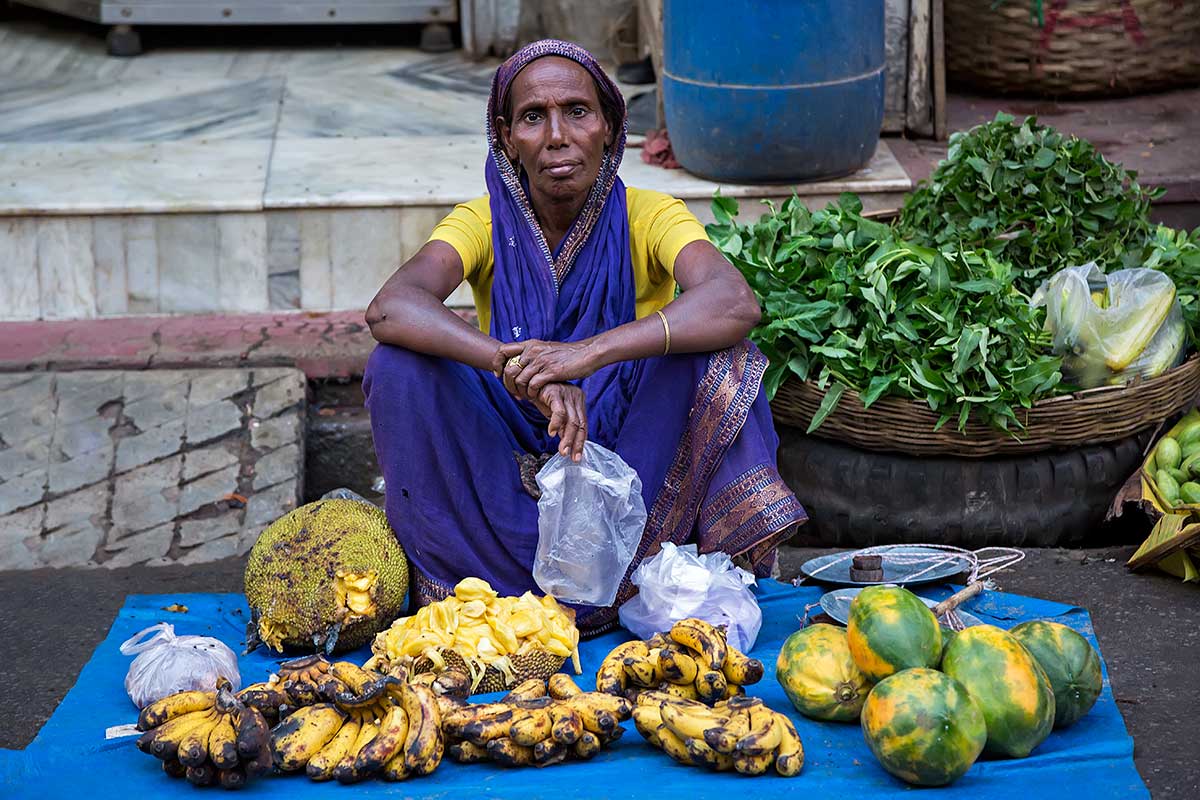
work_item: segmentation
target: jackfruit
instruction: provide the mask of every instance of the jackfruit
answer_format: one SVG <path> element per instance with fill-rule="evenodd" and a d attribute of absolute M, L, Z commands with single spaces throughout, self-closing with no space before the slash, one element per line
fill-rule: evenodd
<path fill-rule="evenodd" d="M 382 511 L 369 503 L 345 499 L 319 500 L 301 507 L 278 519 L 262 532 L 249 555 L 244 577 L 245 594 L 252 614 L 247 629 L 248 651 L 261 643 L 281 653 L 285 647 L 335 653 L 353 649 L 368 642 L 402 613 L 408 588 L 407 560 Z"/>
<path fill-rule="evenodd" d="M 488 583 L 476 577 L 460 581 L 448 597 L 419 609 L 415 614 L 397 620 L 374 639 L 372 663 L 385 668 L 407 662 L 410 674 L 457 668 L 470 676 L 472 694 L 507 689 L 528 678 L 547 678 L 560 669 L 568 656 L 573 658 L 577 675 L 580 670 L 578 659 L 579 632 L 574 623 L 574 611 L 559 604 L 552 596 L 539 598 L 528 592 L 520 597 L 501 597 Z"/>

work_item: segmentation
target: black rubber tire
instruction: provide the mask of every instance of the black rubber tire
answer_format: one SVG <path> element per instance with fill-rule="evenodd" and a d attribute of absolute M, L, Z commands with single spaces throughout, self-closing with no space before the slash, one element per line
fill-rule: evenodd
<path fill-rule="evenodd" d="M 1105 445 L 1005 458 L 919 458 L 899 454 L 871 452 L 808 435 L 798 430 L 778 425 L 781 442 L 778 461 L 780 473 L 808 511 L 811 520 L 799 530 L 795 544 L 854 547 L 910 542 L 942 543 L 974 549 L 987 546 L 1050 547 L 1100 543 L 1099 527 L 1122 484 L 1137 470 L 1154 429 Z M 1112 543 L 1107 533 L 1104 544 Z"/>

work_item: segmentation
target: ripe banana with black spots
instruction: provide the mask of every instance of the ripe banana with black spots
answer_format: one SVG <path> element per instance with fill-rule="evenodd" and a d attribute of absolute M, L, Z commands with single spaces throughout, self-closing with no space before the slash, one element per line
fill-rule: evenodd
<path fill-rule="evenodd" d="M 530 709 L 524 709 L 525 715 L 511 724 L 508 735 L 516 744 L 526 746 L 533 746 L 551 737 L 553 726 L 553 722 L 548 708 L 534 708 Z"/>
<path fill-rule="evenodd" d="M 737 753 L 754 756 L 773 752 L 779 746 L 782 736 L 782 728 L 778 723 L 779 715 L 765 706 L 760 706 L 749 710 L 750 726 L 746 734 L 737 743 Z"/>
<path fill-rule="evenodd" d="M 211 732 L 220 722 L 222 715 L 213 713 L 207 721 L 191 729 L 179 740 L 176 757 L 183 765 L 191 767 L 198 767 L 208 761 L 208 744 Z"/>
<path fill-rule="evenodd" d="M 623 695 L 627 685 L 627 681 L 624 662 L 625 657 L 640 656 L 646 656 L 650 653 L 646 642 L 639 640 L 631 640 L 618 645 L 605 657 L 597 671 L 596 678 L 596 691 L 614 695 Z"/>
<path fill-rule="evenodd" d="M 363 717 L 356 738 L 333 770 L 333 777 L 341 783 L 353 783 L 361 777 L 355 772 L 355 765 L 357 756 L 366 745 L 375 739 L 379 731 L 379 725 L 375 720 L 368 717 Z"/>
<path fill-rule="evenodd" d="M 694 682 L 699 672 L 699 668 L 695 658 L 681 646 L 674 646 L 661 649 L 659 660 L 664 680 L 674 684 L 690 684 Z"/>
<path fill-rule="evenodd" d="M 727 654 L 721 668 L 728 683 L 743 686 L 757 683 L 762 679 L 764 672 L 764 664 L 759 660 L 748 656 L 731 646 L 727 646 Z"/>
<path fill-rule="evenodd" d="M 354 766 L 354 774 L 357 779 L 362 779 L 380 770 L 393 756 L 402 751 L 407 737 L 408 725 L 407 715 L 401 706 L 393 706 L 388 709 L 380 722 L 378 734 L 358 752 Z"/>
<path fill-rule="evenodd" d="M 194 729 L 213 720 L 215 716 L 215 710 L 211 708 L 207 710 L 190 712 L 174 718 L 144 733 L 137 741 L 137 747 L 144 752 L 166 761 L 176 758 L 179 745 L 184 736 Z"/>
<path fill-rule="evenodd" d="M 507 693 L 500 701 L 514 703 L 518 701 L 530 700 L 547 696 L 547 685 L 546 681 L 535 678 L 530 678 L 520 683 Z"/>
<path fill-rule="evenodd" d="M 685 746 L 689 755 L 694 763 L 699 766 L 705 766 L 715 771 L 728 771 L 734 767 L 734 757 L 720 753 L 711 748 L 702 739 L 690 738 L 685 740 Z"/>
<path fill-rule="evenodd" d="M 548 712 L 551 719 L 551 735 L 554 740 L 566 745 L 571 745 L 577 742 L 584 732 L 584 728 L 582 719 L 578 712 L 562 703 L 556 703 L 549 708 Z"/>
<path fill-rule="evenodd" d="M 253 761 L 267 750 L 269 756 L 270 730 L 261 711 L 256 708 L 248 706 L 242 706 L 235 711 L 235 725 L 236 745 L 239 758 L 245 761 Z"/>
<path fill-rule="evenodd" d="M 506 737 L 491 740 L 487 744 L 487 751 L 489 759 L 501 765 L 513 767 L 530 765 L 534 763 L 534 748 L 519 745 Z"/>
<path fill-rule="evenodd" d="M 347 719 L 347 715 L 334 705 L 325 703 L 301 708 L 277 725 L 271 732 L 271 751 L 276 766 L 283 771 L 294 771 L 304 768 L 310 759 L 331 740 Z"/>
<path fill-rule="evenodd" d="M 663 703 L 660 709 L 661 717 L 664 723 L 681 738 L 694 738 L 703 741 L 706 730 L 726 726 L 729 721 L 729 717 L 720 715 L 708 709 L 702 711 L 695 709 L 688 709 L 673 703 Z"/>
<path fill-rule="evenodd" d="M 804 764 L 804 752 L 800 738 L 792 722 L 787 716 L 779 714 L 778 724 L 782 728 L 780 743 L 776 752 L 775 766 L 778 773 L 785 777 L 792 777 L 800 773 Z"/>
<path fill-rule="evenodd" d="M 357 717 L 350 717 L 341 727 L 329 742 L 314 755 L 308 762 L 306 766 L 306 773 L 312 779 L 318 781 L 325 781 L 333 779 L 335 769 L 345 756 L 357 739 L 361 726 L 361 720 Z"/>
<path fill-rule="evenodd" d="M 478 763 L 488 760 L 488 755 L 486 747 L 480 747 L 469 741 L 461 741 L 450 745 L 447 749 L 447 754 L 453 760 L 459 763 Z"/>
<path fill-rule="evenodd" d="M 533 747 L 533 760 L 535 765 L 542 767 L 562 762 L 567 758 L 568 746 L 548 738 L 536 743 Z"/>
<path fill-rule="evenodd" d="M 552 698 L 561 700 L 583 693 L 581 689 L 570 676 L 564 673 L 556 673 L 548 679 L 547 686 L 548 693 Z"/>
<path fill-rule="evenodd" d="M 595 733 L 585 730 L 572 747 L 572 752 L 577 758 L 588 759 L 597 754 L 602 748 L 603 743 L 600 738 Z"/>
<path fill-rule="evenodd" d="M 639 687 L 650 688 L 658 686 L 663 680 L 663 671 L 659 661 L 661 648 L 648 649 L 647 654 L 641 654 L 626 656 L 622 661 L 625 670 L 627 685 L 632 684 Z"/>
<path fill-rule="evenodd" d="M 405 767 L 411 775 L 418 776 L 432 773 L 440 763 L 444 753 L 445 741 L 436 699 L 433 692 L 427 687 L 410 685 L 402 692 L 402 706 L 407 718 L 408 726 L 404 745 Z"/>
<path fill-rule="evenodd" d="M 711 705 L 724 698 L 728 684 L 723 673 L 719 671 L 704 671 L 697 677 L 694 685 L 699 700 L 707 704 Z"/>
<path fill-rule="evenodd" d="M 227 713 L 221 715 L 218 721 L 210 731 L 207 744 L 207 752 L 213 763 L 219 770 L 229 770 L 237 766 L 239 759 L 237 747 L 236 733 L 232 714 Z"/>
<path fill-rule="evenodd" d="M 695 618 L 687 618 L 674 624 L 667 635 L 671 640 L 688 648 L 703 656 L 706 668 L 717 671 L 722 669 L 727 653 L 727 647 L 723 633 L 708 622 Z"/>
<path fill-rule="evenodd" d="M 183 691 L 167 696 L 144 707 L 139 714 L 137 725 L 138 731 L 148 731 L 176 718 L 195 712 L 208 710 L 215 705 L 216 693 L 212 691 Z"/>

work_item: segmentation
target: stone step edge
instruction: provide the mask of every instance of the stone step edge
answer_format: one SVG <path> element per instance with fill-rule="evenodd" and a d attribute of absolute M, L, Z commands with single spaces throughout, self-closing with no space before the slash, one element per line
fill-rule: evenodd
<path fill-rule="evenodd" d="M 310 379 L 360 377 L 375 343 L 360 310 L 322 312 L 302 311 L 229 314 L 138 316 L 80 320 L 0 322 L 0 372 L 97 369 L 155 369 L 296 366 Z M 477 323 L 474 309 L 451 309 L 471 325 Z"/>

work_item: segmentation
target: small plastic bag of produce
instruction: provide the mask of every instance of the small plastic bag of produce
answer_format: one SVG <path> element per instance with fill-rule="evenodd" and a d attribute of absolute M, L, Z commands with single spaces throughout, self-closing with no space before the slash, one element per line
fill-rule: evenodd
<path fill-rule="evenodd" d="M 532 576 L 541 589 L 561 601 L 592 606 L 608 606 L 614 602 L 621 582 L 638 546 L 647 518 L 640 477 L 617 454 L 589 440 L 578 463 L 556 453 L 537 474 L 536 480 L 541 492 L 538 520 L 539 536 Z"/>
<path fill-rule="evenodd" d="M 639 587 L 639 593 L 621 606 L 618 612 L 620 623 L 640 638 L 648 638 L 655 633 L 667 631 L 677 621 L 694 616 L 715 625 L 727 625 L 727 641 L 745 653 L 753 646 L 762 624 L 762 614 L 751 588 L 755 583 L 754 575 L 736 566 L 727 554 L 720 551 L 700 555 L 695 544 L 679 547 L 667 541 L 659 553 L 643 562 L 634 572 L 630 580 Z"/>
<path fill-rule="evenodd" d="M 1125 383 L 1135 377 L 1152 378 L 1181 363 L 1184 354 L 1186 330 L 1175 287 L 1170 277 L 1158 270 L 1139 268 L 1122 270 L 1106 275 L 1093 262 L 1082 266 L 1061 270 L 1038 289 L 1031 302 L 1047 308 L 1047 328 L 1053 335 L 1054 352 L 1064 356 L 1064 374 L 1072 382 L 1083 388 Z"/>
<path fill-rule="evenodd" d="M 235 691 L 240 688 L 240 676 L 236 656 L 230 648 L 216 638 L 194 635 L 176 636 L 172 624 L 160 623 L 143 630 L 120 645 L 120 652 L 125 655 L 136 655 L 125 677 L 125 688 L 130 698 L 139 709 L 173 693 L 189 690 L 213 690 L 220 676 L 229 680 Z"/>

